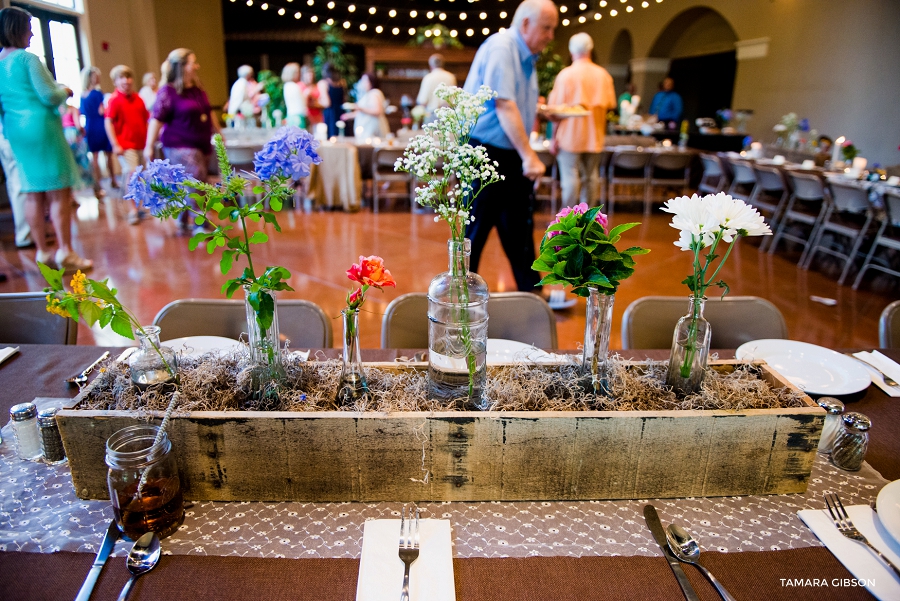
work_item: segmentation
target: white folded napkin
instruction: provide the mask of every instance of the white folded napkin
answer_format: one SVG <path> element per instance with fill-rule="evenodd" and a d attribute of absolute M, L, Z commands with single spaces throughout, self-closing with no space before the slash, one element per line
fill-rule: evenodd
<path fill-rule="evenodd" d="M 397 601 L 403 585 L 404 564 L 399 557 L 400 519 L 394 520 L 370 520 L 365 522 L 356 601 Z M 456 601 L 452 558 L 451 529 L 449 520 L 419 519 L 420 556 L 410 567 L 410 601 Z"/>
<path fill-rule="evenodd" d="M 14 354 L 19 351 L 19 347 L 6 347 L 0 350 L 0 364 L 1 364 Z"/>
<path fill-rule="evenodd" d="M 900 365 L 878 351 L 875 350 L 871 352 L 862 352 L 854 353 L 854 356 L 874 365 L 882 372 L 900 383 Z M 900 388 L 894 387 L 890 387 L 884 384 L 883 376 L 870 367 L 868 367 L 873 383 L 891 397 L 900 397 Z"/>
<path fill-rule="evenodd" d="M 848 570 L 856 579 L 869 583 L 866 587 L 871 594 L 883 601 L 895 601 L 900 599 L 900 580 L 888 566 L 864 544 L 856 542 L 843 536 L 834 524 L 827 510 L 802 510 L 797 513 L 800 518 L 829 550 Z M 878 520 L 877 515 L 870 507 L 862 505 L 846 507 L 847 512 L 854 525 L 869 541 L 875 547 L 896 565 L 900 565 L 900 544 L 893 540 Z"/>

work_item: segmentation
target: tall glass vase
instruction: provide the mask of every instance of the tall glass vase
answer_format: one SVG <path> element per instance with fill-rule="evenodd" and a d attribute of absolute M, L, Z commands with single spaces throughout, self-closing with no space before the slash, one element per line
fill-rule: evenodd
<path fill-rule="evenodd" d="M 612 321 L 612 314 L 615 296 L 602 294 L 597 288 L 590 288 L 589 295 L 587 299 L 586 320 L 583 355 L 581 371 L 583 387 L 586 391 L 598 395 L 609 396 L 611 392 L 609 356 L 609 344 Z"/>
<path fill-rule="evenodd" d="M 359 310 L 345 309 L 341 311 L 343 319 L 343 363 L 340 382 L 336 398 L 337 407 L 351 406 L 368 394 L 368 387 L 364 371 L 362 366 L 358 324 Z"/>
<path fill-rule="evenodd" d="M 273 319 L 269 328 L 263 329 L 257 319 L 257 313 L 250 300 L 250 290 L 245 287 L 245 304 L 248 332 L 248 341 L 250 356 L 251 395 L 254 400 L 260 400 L 268 398 L 276 398 L 278 394 L 278 389 L 285 376 L 285 372 L 282 361 L 279 335 L 277 305 L 275 293 L 271 291 L 260 291 L 262 302 L 268 302 L 263 295 L 267 295 L 271 300 L 273 312 Z"/>
<path fill-rule="evenodd" d="M 699 392 L 707 365 L 711 338 L 711 329 L 709 323 L 703 316 L 706 297 L 699 298 L 691 296 L 689 300 L 689 312 L 678 321 L 675 329 L 666 379 L 666 384 L 672 387 L 676 393 L 683 395 Z"/>
<path fill-rule="evenodd" d="M 160 345 L 160 326 L 144 326 L 143 331 L 135 330 L 135 335 L 141 347 L 133 354 L 129 361 L 132 382 L 139 390 L 143 391 L 152 386 L 163 385 L 173 388 L 177 385 L 177 358 L 172 348 Z"/>
<path fill-rule="evenodd" d="M 489 294 L 485 281 L 477 274 L 469 272 L 471 243 L 469 239 L 452 240 L 448 240 L 449 269 L 432 280 L 428 292 L 429 348 L 428 393 L 429 397 L 466 410 L 484 410 L 489 406 L 486 397 L 486 358 L 488 317 L 487 306 Z"/>

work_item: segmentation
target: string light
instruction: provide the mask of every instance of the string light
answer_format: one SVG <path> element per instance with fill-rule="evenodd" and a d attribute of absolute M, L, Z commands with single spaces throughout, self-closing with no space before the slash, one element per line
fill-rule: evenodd
<path fill-rule="evenodd" d="M 326 24 L 330 26 L 333 25 L 334 25 L 334 19 L 330 18 L 326 20 Z"/>
<path fill-rule="evenodd" d="M 343 24 L 342 24 L 345 29 L 349 29 L 351 25 L 352 24 L 348 21 L 344 21 Z"/>
<path fill-rule="evenodd" d="M 570 23 L 569 19 L 563 19 L 561 23 L 564 26 L 568 26 Z"/>
<path fill-rule="evenodd" d="M 408 32 L 410 36 L 415 35 L 416 31 L 414 28 L 409 28 Z"/>
<path fill-rule="evenodd" d="M 439 16 L 439 20 L 443 21 L 446 20 L 447 16 L 446 13 L 440 13 Z"/>
<path fill-rule="evenodd" d="M 490 30 L 488 30 L 490 29 L 486 27 L 482 29 L 482 34 L 484 35 L 488 35 Z"/>
<path fill-rule="evenodd" d="M 361 23 L 359 27 L 361 31 L 366 31 L 367 27 L 367 24 L 365 23 Z"/>
<path fill-rule="evenodd" d="M 433 33 L 435 37 L 440 37 L 441 35 L 441 30 L 439 29 L 435 29 L 434 28 Z"/>
<path fill-rule="evenodd" d="M 376 33 L 382 33 L 384 29 L 383 26 L 379 25 L 375 27 Z"/>
<path fill-rule="evenodd" d="M 425 14 L 428 19 L 432 19 L 433 18 L 435 13 L 433 11 L 429 11 Z"/>
<path fill-rule="evenodd" d="M 501 11 L 501 12 L 499 15 L 501 19 L 503 19 L 507 18 L 507 12 L 505 11 Z"/>
<path fill-rule="evenodd" d="M 311 21 L 312 23 L 316 23 L 318 20 L 318 16 L 314 15 L 311 16 Z"/>
<path fill-rule="evenodd" d="M 412 10 L 411 12 L 410 10 L 410 17 L 412 18 L 416 18 L 418 13 L 417 12 L 416 10 Z"/>
<path fill-rule="evenodd" d="M 487 13 L 483 12 L 479 14 L 480 19 L 485 20 L 487 17 Z"/>
<path fill-rule="evenodd" d="M 253 6 L 253 0 L 247 0 L 246 5 L 249 6 Z"/>
<path fill-rule="evenodd" d="M 617 16 L 618 12 L 614 9 L 613 8 L 610 12 L 610 15 L 614 17 Z"/>
<path fill-rule="evenodd" d="M 295 20 L 296 19 L 300 19 L 301 18 L 301 14 L 300 12 L 296 12 L 294 15 Z"/>
<path fill-rule="evenodd" d="M 430 30 L 425 30 L 424 34 L 426 38 L 427 37 L 430 38 L 432 34 L 432 31 Z"/>
<path fill-rule="evenodd" d="M 472 29 L 467 29 L 466 31 L 466 35 L 470 37 L 474 35 L 474 30 Z"/>
<path fill-rule="evenodd" d="M 370 7 L 368 13 L 374 15 L 376 12 L 376 7 L 372 6 L 374 7 Z"/>
<path fill-rule="evenodd" d="M 598 12 L 594 14 L 594 19 L 596 20 L 600 20 L 602 17 L 601 13 Z"/>
<path fill-rule="evenodd" d="M 459 14 L 460 21 L 461 20 L 465 21 L 467 17 L 466 13 L 463 12 Z"/>
<path fill-rule="evenodd" d="M 356 6 L 352 4 L 348 6 L 348 12 L 352 13 L 356 11 Z"/>
<path fill-rule="evenodd" d="M 559 7 L 559 12 L 562 13 L 566 13 L 568 9 L 567 6 L 563 5 Z"/>
<path fill-rule="evenodd" d="M 587 4 L 583 3 L 580 3 L 579 6 L 579 10 L 583 10 L 582 11 L 587 9 Z"/>
<path fill-rule="evenodd" d="M 450 35 L 452 38 L 456 38 L 458 35 L 458 34 L 457 30 L 454 29 L 450 31 Z"/>
<path fill-rule="evenodd" d="M 584 15 L 580 15 L 578 19 L 579 23 L 583 23 L 582 24 L 586 22 L 586 18 Z"/>
<path fill-rule="evenodd" d="M 330 2 L 328 2 L 327 7 L 329 9 L 333 9 L 335 5 L 336 4 L 332 1 Z"/>
<path fill-rule="evenodd" d="M 278 13 L 281 16 L 283 16 L 285 13 L 286 12 L 284 8 L 279 8 Z"/>
<path fill-rule="evenodd" d="M 641 4 L 642 8 L 648 8 L 649 6 L 649 2 L 647 2 L 646 0 Z"/>
<path fill-rule="evenodd" d="M 504 27 L 500 27 L 499 29 L 498 27 L 498 32 L 502 32 L 501 33 L 505 31 L 507 29 Z"/>
<path fill-rule="evenodd" d="M 626 12 L 630 13 L 633 12 L 633 7 L 629 5 L 629 6 L 626 7 Z"/>
<path fill-rule="evenodd" d="M 266 10 L 268 9 L 268 5 L 269 4 L 265 3 L 261 5 L 261 9 L 265 11 Z"/>
<path fill-rule="evenodd" d="M 314 4 L 314 0 L 307 0 L 307 5 L 309 6 L 313 6 Z"/>
<path fill-rule="evenodd" d="M 397 27 L 394 27 L 392 30 L 392 34 L 394 35 L 398 35 L 400 31 L 401 30 Z"/>
<path fill-rule="evenodd" d="M 607 6 L 607 2 L 606 0 L 602 0 L 599 2 L 599 6 L 602 8 Z"/>
<path fill-rule="evenodd" d="M 397 12 L 393 9 L 392 9 L 389 11 L 389 15 L 391 18 L 396 17 Z"/>

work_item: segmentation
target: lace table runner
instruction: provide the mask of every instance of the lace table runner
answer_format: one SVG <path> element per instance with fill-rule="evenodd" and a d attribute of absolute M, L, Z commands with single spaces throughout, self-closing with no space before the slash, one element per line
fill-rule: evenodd
<path fill-rule="evenodd" d="M 616 555 L 658 555 L 658 550 L 643 521 L 642 510 L 645 500 L 610 501 L 422 503 L 423 516 L 449 519 L 452 525 L 456 558 L 489 557 Z M 164 553 L 213 556 L 359 558 L 365 520 L 398 517 L 403 503 L 196 502 L 187 509 L 183 526 L 163 542 Z M 845 472 L 819 456 L 814 464 L 809 489 L 805 494 L 761 496 L 671 499 L 654 501 L 664 523 L 677 522 L 696 536 L 704 549 L 726 552 L 775 550 L 821 545 L 796 516 L 798 509 L 823 508 L 822 494 L 828 491 L 839 491 L 845 505 L 870 503 L 887 481 L 866 463 L 860 472 Z M 97 552 L 112 513 L 109 501 L 82 501 L 75 496 L 68 465 L 54 466 L 20 460 L 15 454 L 12 432 L 8 426 L 2 432 L 4 441 L 0 448 L 0 550 L 34 552 Z M 128 545 L 119 544 L 114 555 L 124 556 Z"/>

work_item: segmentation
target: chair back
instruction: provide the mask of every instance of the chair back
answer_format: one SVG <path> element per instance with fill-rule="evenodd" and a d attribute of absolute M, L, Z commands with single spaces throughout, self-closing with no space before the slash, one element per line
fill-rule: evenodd
<path fill-rule="evenodd" d="M 703 171 L 704 177 L 720 177 L 724 175 L 720 158 L 716 155 L 707 153 L 701 153 L 700 157 L 703 167 Z"/>
<path fill-rule="evenodd" d="M 824 187 L 821 178 L 817 175 L 798 172 L 794 170 L 788 170 L 787 175 L 794 190 L 794 196 L 802 200 L 811 201 L 819 201 L 824 199 Z"/>
<path fill-rule="evenodd" d="M 153 320 L 153 325 L 159 326 L 164 340 L 190 336 L 220 336 L 239 340 L 247 331 L 245 301 L 234 299 L 179 299 L 164 306 Z M 309 301 L 297 299 L 279 299 L 277 303 L 280 339 L 289 340 L 292 347 L 332 348 L 332 328 L 331 321 L 317 304 Z"/>
<path fill-rule="evenodd" d="M 491 293 L 488 303 L 488 337 L 507 339 L 534 345 L 538 348 L 556 348 L 558 344 L 556 318 L 546 301 L 538 295 L 525 292 Z M 428 301 L 426 293 L 408 293 L 395 298 L 386 308 L 382 323 L 381 348 L 428 348 Z"/>
<path fill-rule="evenodd" d="M 834 206 L 837 211 L 857 213 L 863 213 L 871 209 L 871 205 L 868 196 L 868 191 L 859 187 L 838 182 L 829 182 L 829 186 Z"/>
<path fill-rule="evenodd" d="M 785 189 L 785 182 L 781 171 L 776 167 L 760 165 L 753 165 L 754 171 L 758 184 L 762 190 L 780 192 Z"/>
<path fill-rule="evenodd" d="M 900 191 L 893 191 L 889 190 L 884 192 L 883 197 L 885 208 L 887 222 L 896 227 L 900 227 Z"/>
<path fill-rule="evenodd" d="M 657 152 L 652 154 L 651 163 L 651 167 L 671 171 L 683 171 L 689 167 L 694 155 L 691 153 L 674 150 L 672 151 Z"/>
<path fill-rule="evenodd" d="M 610 160 L 610 174 L 614 173 L 615 168 L 633 171 L 640 170 L 644 170 L 652 156 L 652 153 L 635 150 L 619 150 L 614 152 Z"/>
<path fill-rule="evenodd" d="M 403 156 L 404 149 L 391 147 L 376 147 L 373 151 L 372 167 L 373 173 L 378 172 L 394 172 L 394 165 L 397 159 Z"/>
<path fill-rule="evenodd" d="M 900 348 L 900 300 L 891 303 L 885 308 L 881 314 L 879 321 L 879 344 L 881 348 Z"/>
<path fill-rule="evenodd" d="M 733 173 L 733 183 L 744 185 L 751 185 L 756 183 L 756 175 L 754 169 L 754 165 L 748 161 L 740 159 L 729 159 L 729 163 L 731 166 Z"/>
<path fill-rule="evenodd" d="M 777 338 L 787 338 L 787 327 L 783 316 L 775 305 L 763 298 L 752 296 L 737 296 L 723 298 L 711 298 L 705 303 L 704 317 L 709 321 L 712 331 L 711 348 L 734 349 L 751 340 Z M 688 312 L 688 302 L 686 297 L 648 296 L 634 301 L 625 310 L 622 325 L 622 349 L 671 349 L 673 333 L 678 320 Z"/>
<path fill-rule="evenodd" d="M 74 320 L 50 313 L 46 309 L 46 294 L 42 292 L 0 293 L 0 343 L 11 344 L 77 344 L 77 324 Z"/>

